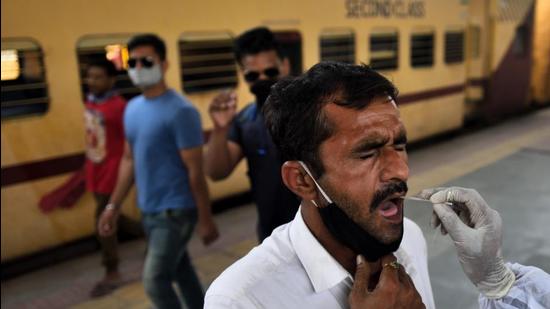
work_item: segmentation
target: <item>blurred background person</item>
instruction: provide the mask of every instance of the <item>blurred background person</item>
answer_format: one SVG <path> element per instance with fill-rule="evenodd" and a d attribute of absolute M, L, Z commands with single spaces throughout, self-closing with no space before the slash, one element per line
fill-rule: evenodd
<path fill-rule="evenodd" d="M 85 143 L 86 147 L 85 176 L 87 190 L 93 193 L 97 205 L 95 213 L 96 222 L 108 203 L 115 186 L 118 172 L 118 168 L 123 152 L 124 142 L 123 116 L 127 101 L 113 89 L 117 72 L 114 64 L 106 59 L 98 59 L 89 64 L 86 73 L 85 82 L 89 92 L 86 97 L 84 114 L 86 133 Z M 118 269 L 119 259 L 117 250 L 117 235 L 102 236 L 97 234 L 101 247 L 102 263 L 106 270 L 105 277 L 95 285 L 90 294 L 93 297 L 102 296 L 111 292 L 121 284 Z M 141 229 L 140 224 L 121 214 L 118 220 L 119 228 L 130 233 L 140 235 Z"/>
<path fill-rule="evenodd" d="M 223 92 L 213 99 L 208 110 L 213 123 L 213 129 L 208 144 L 205 157 L 206 171 L 213 180 L 219 180 L 227 178 L 243 158 L 247 159 L 249 177 L 254 201 L 257 207 L 258 215 L 257 237 L 261 243 L 277 227 L 292 220 L 299 206 L 299 199 L 284 186 L 280 175 L 281 161 L 279 154 L 265 126 L 261 109 L 269 93 L 270 89 L 279 79 L 288 75 L 290 70 L 289 59 L 284 56 L 272 32 L 263 26 L 249 30 L 240 35 L 235 41 L 234 48 L 235 57 L 250 90 L 257 99 L 237 114 L 237 100 L 236 93 L 232 91 Z"/>
<path fill-rule="evenodd" d="M 99 224 L 100 234 L 111 236 L 116 229 L 116 219 L 119 214 L 120 206 L 131 186 L 135 175 L 138 194 L 138 202 L 142 215 L 144 228 L 148 239 L 148 248 L 143 274 L 143 281 L 146 293 L 157 308 L 180 308 L 181 304 L 172 284 L 175 282 L 189 308 L 202 308 L 204 293 L 200 282 L 188 256 L 187 246 L 195 226 L 198 222 L 198 232 L 204 244 L 208 245 L 218 238 L 218 231 L 212 217 L 206 180 L 203 172 L 202 153 L 203 139 L 199 113 L 187 99 L 167 87 L 164 76 L 168 67 L 165 44 L 158 36 L 151 34 L 134 36 L 128 43 L 129 58 L 128 63 L 129 68 L 128 72 L 132 82 L 143 90 L 143 94 L 130 101 L 124 115 L 124 125 L 126 142 L 116 187 L 109 204 L 103 212 Z"/>

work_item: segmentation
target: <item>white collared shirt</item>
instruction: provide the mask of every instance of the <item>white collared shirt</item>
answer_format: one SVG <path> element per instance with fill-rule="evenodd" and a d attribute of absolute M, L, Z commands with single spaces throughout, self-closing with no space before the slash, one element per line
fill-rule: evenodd
<path fill-rule="evenodd" d="M 297 308 L 301 309 L 312 308 L 349 308 L 347 298 L 353 284 L 353 278 L 325 249 L 317 240 L 306 225 L 302 217 L 300 208 L 294 220 L 274 230 L 271 236 L 223 272 L 210 286 L 205 296 L 205 308 Z M 427 266 L 427 249 L 425 240 L 419 227 L 405 217 L 403 239 L 399 249 L 394 253 L 413 281 L 418 292 L 427 308 L 435 308 Z"/>

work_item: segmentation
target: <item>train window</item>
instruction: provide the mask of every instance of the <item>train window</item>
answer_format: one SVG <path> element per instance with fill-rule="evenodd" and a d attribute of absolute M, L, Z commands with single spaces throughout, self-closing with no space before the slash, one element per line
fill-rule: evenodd
<path fill-rule="evenodd" d="M 2 39 L 1 64 L 1 119 L 7 119 L 13 117 L 20 116 L 42 114 L 48 110 L 49 101 L 42 48 L 36 42 L 30 39 L 17 39 Z"/>
<path fill-rule="evenodd" d="M 411 39 L 411 67 L 428 67 L 434 64 L 434 31 L 420 31 L 412 34 Z"/>
<path fill-rule="evenodd" d="M 355 35 L 351 29 L 333 29 L 321 31 L 320 39 L 320 61 L 337 61 L 347 63 L 355 63 Z"/>
<path fill-rule="evenodd" d="M 17 51 L 18 50 L 12 49 L 1 50 L 1 81 L 13 80 L 19 77 L 21 71 L 19 65 L 19 59 Z"/>
<path fill-rule="evenodd" d="M 480 36 L 481 30 L 479 26 L 475 25 L 471 25 L 468 29 L 469 41 L 469 49 L 470 53 L 469 57 L 473 59 L 475 59 L 479 58 L 480 52 Z"/>
<path fill-rule="evenodd" d="M 188 33 L 181 36 L 179 41 L 180 53 L 180 66 L 181 64 L 183 90 L 187 93 L 193 93 L 225 88 L 234 88 L 237 84 L 237 70 L 233 53 L 233 38 L 227 33 Z"/>
<path fill-rule="evenodd" d="M 396 69 L 398 66 L 398 34 L 396 29 L 374 29 L 371 34 L 370 39 L 370 66 L 376 70 L 387 70 Z"/>
<path fill-rule="evenodd" d="M 291 69 L 290 74 L 294 76 L 301 74 L 303 72 L 302 55 L 302 38 L 300 33 L 296 31 L 274 31 L 274 34 L 280 45 L 284 55 L 289 58 Z"/>
<path fill-rule="evenodd" d="M 81 38 L 77 43 L 77 52 L 79 68 L 79 73 L 81 81 L 82 96 L 84 100 L 88 91 L 84 79 L 86 72 L 89 63 L 99 59 L 107 59 L 113 62 L 118 70 L 116 78 L 115 88 L 117 92 L 128 100 L 141 93 L 140 89 L 134 86 L 127 74 L 127 67 L 128 51 L 126 47 L 126 42 L 134 35 L 126 34 L 115 34 L 111 35 L 88 35 Z"/>
<path fill-rule="evenodd" d="M 445 34 L 445 54 L 444 58 L 446 63 L 450 64 L 451 63 L 458 63 L 463 62 L 464 56 L 464 31 L 447 31 Z"/>

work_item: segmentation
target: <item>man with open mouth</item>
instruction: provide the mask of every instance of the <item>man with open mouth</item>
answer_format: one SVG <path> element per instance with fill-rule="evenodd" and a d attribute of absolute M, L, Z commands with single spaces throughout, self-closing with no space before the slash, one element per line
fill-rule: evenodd
<path fill-rule="evenodd" d="M 300 77 L 281 81 L 274 86 L 263 110 L 267 126 L 284 162 L 281 171 L 283 181 L 290 190 L 301 198 L 301 206 L 293 221 L 277 229 L 259 246 L 224 272 L 211 286 L 206 295 L 205 308 L 435 308 L 427 267 L 426 242 L 418 226 L 403 216 L 403 197 L 407 192 L 408 167 L 406 147 L 406 132 L 395 101 L 397 90 L 390 81 L 368 67 L 332 62 L 325 62 L 316 65 Z M 373 293 L 384 286 L 384 293 Z"/>

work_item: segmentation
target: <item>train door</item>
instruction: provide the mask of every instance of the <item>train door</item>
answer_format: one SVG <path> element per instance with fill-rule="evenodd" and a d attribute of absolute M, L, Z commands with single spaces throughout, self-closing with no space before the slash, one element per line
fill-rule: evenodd
<path fill-rule="evenodd" d="M 482 1 L 470 1 L 468 11 L 468 19 L 466 31 L 465 57 L 466 71 L 465 96 L 465 121 L 473 120 L 478 118 L 485 98 L 489 71 L 487 65 L 489 56 L 488 53 L 489 49 L 488 40 L 489 35 L 488 28 L 488 0 Z"/>
<path fill-rule="evenodd" d="M 466 67 L 465 100 L 465 119 L 467 120 L 478 117 L 479 108 L 483 101 L 487 79 L 486 78 L 486 73 L 483 69 L 483 61 L 481 49 L 482 49 L 481 43 L 482 29 L 481 25 L 477 23 L 471 23 L 467 26 L 466 35 Z"/>
<path fill-rule="evenodd" d="M 534 8 L 533 1 L 517 0 L 500 0 L 491 2 L 491 11 L 489 24 L 490 38 L 490 59 L 488 64 L 490 71 L 487 92 L 487 99 L 482 112 L 488 120 L 493 120 L 504 116 L 511 115 L 525 109 L 528 98 L 532 59 L 532 36 Z"/>
<path fill-rule="evenodd" d="M 550 40 L 547 39 L 550 37 L 550 23 L 548 23 L 548 16 L 550 16 L 550 1 L 537 1 L 536 3 L 534 29 L 533 48 L 533 69 L 531 81 L 531 98 L 536 105 L 550 105 Z"/>

